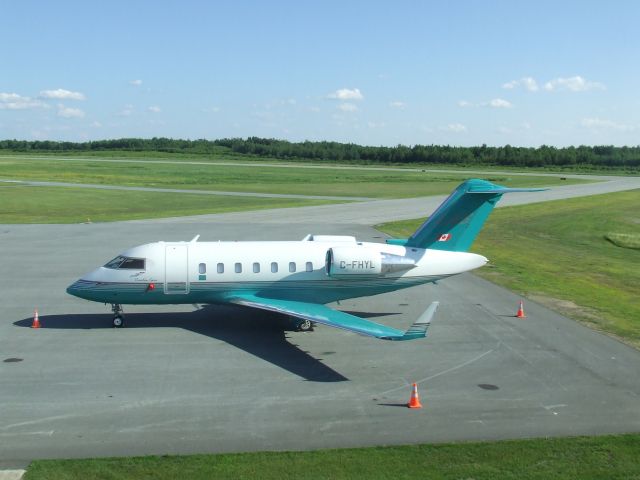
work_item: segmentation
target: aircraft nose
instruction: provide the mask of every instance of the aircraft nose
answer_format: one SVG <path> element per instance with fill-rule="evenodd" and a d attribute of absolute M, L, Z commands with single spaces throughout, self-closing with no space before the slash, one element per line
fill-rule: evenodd
<path fill-rule="evenodd" d="M 71 295 L 75 296 L 79 296 L 77 294 L 79 289 L 79 285 L 80 281 L 78 280 L 67 287 L 66 292 Z"/>
<path fill-rule="evenodd" d="M 91 288 L 94 284 L 94 282 L 90 282 L 82 279 L 79 279 L 66 288 L 66 292 L 71 295 L 81 298 L 86 298 L 86 295 Z"/>

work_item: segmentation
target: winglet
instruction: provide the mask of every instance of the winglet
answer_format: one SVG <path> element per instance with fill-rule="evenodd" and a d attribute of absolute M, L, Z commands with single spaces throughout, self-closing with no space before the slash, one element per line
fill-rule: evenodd
<path fill-rule="evenodd" d="M 410 340 L 426 337 L 428 328 L 429 328 L 432 319 L 439 305 L 439 301 L 433 301 L 430 305 L 422 314 L 409 328 L 402 336 L 394 337 L 387 337 L 382 339 L 399 341 Z"/>

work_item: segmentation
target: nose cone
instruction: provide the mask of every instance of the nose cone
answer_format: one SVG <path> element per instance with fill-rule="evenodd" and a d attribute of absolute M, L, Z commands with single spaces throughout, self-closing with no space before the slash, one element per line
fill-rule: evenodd
<path fill-rule="evenodd" d="M 83 295 L 83 291 L 86 291 L 87 287 L 86 283 L 91 283 L 82 280 L 78 280 L 66 288 L 66 292 L 71 295 L 81 298 L 87 298 Z"/>

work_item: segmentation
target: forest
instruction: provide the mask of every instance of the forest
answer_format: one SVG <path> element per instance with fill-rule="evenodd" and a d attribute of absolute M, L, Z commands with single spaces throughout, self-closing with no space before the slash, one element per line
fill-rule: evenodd
<path fill-rule="evenodd" d="M 362 146 L 357 144 L 322 141 L 291 142 L 284 140 L 253 137 L 243 138 L 226 138 L 215 140 L 189 140 L 154 137 L 150 139 L 134 138 L 125 138 L 82 142 L 50 141 L 0 140 L 0 152 L 97 152 L 106 151 L 139 152 L 163 152 L 181 154 L 214 154 L 229 153 L 287 160 L 303 160 L 387 164 L 431 164 L 465 166 L 481 165 L 488 166 L 606 169 L 640 170 L 640 146 L 575 146 L 561 148 L 550 146 L 531 147 L 501 146 L 497 147 L 484 145 L 471 147 L 440 145 L 386 146 Z"/>

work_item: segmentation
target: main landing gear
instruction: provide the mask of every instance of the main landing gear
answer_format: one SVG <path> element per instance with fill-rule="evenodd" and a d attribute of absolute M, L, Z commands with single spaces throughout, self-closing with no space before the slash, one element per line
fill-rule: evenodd
<path fill-rule="evenodd" d="M 118 304 L 112 304 L 113 320 L 113 327 L 115 328 L 119 328 L 123 326 L 124 324 L 124 319 L 122 305 Z"/>
<path fill-rule="evenodd" d="M 295 322 L 296 322 L 295 326 L 296 331 L 305 332 L 309 332 L 314 331 L 314 323 L 311 321 L 307 319 L 296 319 Z"/>

